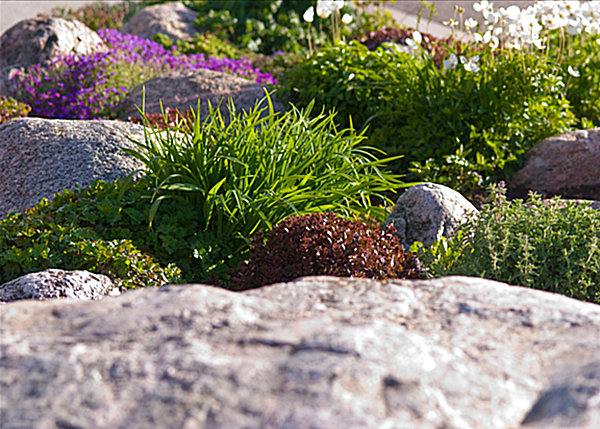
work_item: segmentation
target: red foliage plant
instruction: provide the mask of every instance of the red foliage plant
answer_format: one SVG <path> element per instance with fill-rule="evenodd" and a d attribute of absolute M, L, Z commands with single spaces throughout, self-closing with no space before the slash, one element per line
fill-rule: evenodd
<path fill-rule="evenodd" d="M 228 288 L 234 290 L 245 290 L 279 282 L 290 281 L 303 276 L 314 275 L 328 275 L 344 277 L 357 277 L 377 279 L 416 279 L 425 277 L 419 261 L 415 255 L 409 252 L 405 252 L 393 228 L 382 229 L 379 225 L 340 217 L 331 213 L 317 213 L 288 217 L 266 233 L 261 232 L 251 240 L 250 259 L 231 272 Z"/>

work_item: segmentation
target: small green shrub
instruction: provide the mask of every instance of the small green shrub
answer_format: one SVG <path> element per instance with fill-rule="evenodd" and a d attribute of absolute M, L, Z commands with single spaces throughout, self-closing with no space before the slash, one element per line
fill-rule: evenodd
<path fill-rule="evenodd" d="M 232 43 L 226 40 L 221 39 L 210 33 L 196 33 L 193 39 L 189 40 L 185 39 L 179 39 L 174 43 L 166 34 L 158 33 L 151 39 L 168 49 L 173 49 L 174 45 L 178 53 L 187 54 L 202 54 L 208 57 L 223 58 L 239 58 L 250 55 L 251 51 L 238 48 Z"/>
<path fill-rule="evenodd" d="M 43 200 L 37 207 L 22 214 L 12 214 L 0 222 L 0 283 L 6 282 L 25 274 L 45 270 L 49 268 L 59 268 L 69 270 L 84 270 L 107 275 L 113 279 L 119 288 L 134 288 L 146 286 L 157 286 L 179 280 L 179 270 L 171 266 L 163 268 L 152 258 L 142 253 L 127 239 L 103 240 L 93 230 L 79 227 L 69 223 L 59 223 L 48 217 L 40 214 L 39 210 L 47 206 L 47 202 Z"/>
<path fill-rule="evenodd" d="M 433 265 L 436 276 L 461 275 L 481 277 L 558 293 L 589 302 L 600 303 L 600 212 L 578 202 L 556 199 L 544 200 L 532 193 L 526 202 L 521 200 L 507 201 L 504 189 L 492 188 L 490 201 L 479 214 L 460 227 L 456 238 L 444 244 L 438 243 L 432 250 L 422 250 L 423 260 Z"/>
<path fill-rule="evenodd" d="M 118 29 L 122 26 L 126 19 L 139 11 L 141 7 L 137 3 L 129 1 L 117 2 L 110 3 L 98 2 L 92 3 L 77 9 L 73 9 L 69 7 L 55 7 L 52 11 L 52 16 L 63 18 L 70 20 L 78 20 L 94 31 L 107 28 Z"/>
<path fill-rule="evenodd" d="M 230 281 L 227 287 L 236 290 L 250 289 L 273 283 L 290 281 L 302 276 L 315 275 L 329 275 L 345 277 L 361 277 L 377 279 L 404 278 L 415 279 L 424 277 L 418 259 L 411 252 L 405 252 L 392 228 L 385 230 L 378 225 L 356 220 L 346 219 L 330 213 L 312 214 L 289 217 L 278 224 L 271 230 L 266 233 L 260 232 L 252 240 L 250 259 L 231 272 Z"/>
<path fill-rule="evenodd" d="M 268 95 L 248 111 L 237 113 L 231 101 L 224 116 L 220 110 L 209 105 L 209 114 L 201 125 L 199 115 L 195 116 L 193 126 L 183 124 L 182 128 L 163 131 L 148 130 L 145 142 L 135 142 L 139 148 L 127 151 L 145 164 L 148 177 L 155 189 L 150 222 L 164 200 L 173 199 L 192 206 L 203 220 L 200 230 L 239 241 L 239 252 L 248 248 L 249 240 L 256 231 L 270 228 L 281 220 L 293 214 L 328 211 L 333 211 L 346 215 L 354 214 L 383 219 L 387 213 L 384 206 L 393 204 L 384 193 L 403 186 L 398 177 L 382 170 L 388 159 L 378 160 L 371 148 L 361 146 L 364 137 L 351 129 L 337 130 L 333 114 L 311 117 L 312 105 L 301 111 L 294 107 L 286 113 L 276 113 Z M 374 199 L 383 205 L 374 206 Z"/>
<path fill-rule="evenodd" d="M 19 102 L 12 97 L 0 96 L 0 124 L 12 119 L 23 117 L 27 117 L 31 110 L 30 106 L 24 103 Z"/>
<path fill-rule="evenodd" d="M 476 71 L 467 69 L 461 64 L 454 68 L 438 69 L 427 53 L 418 47 L 415 55 L 398 51 L 390 44 L 373 51 L 355 41 L 327 46 L 284 74 L 279 80 L 281 86 L 280 95 L 288 97 L 300 107 L 314 100 L 317 107 L 335 108 L 338 112 L 337 120 L 343 127 L 349 123 L 349 116 L 359 128 L 368 125 L 368 142 L 391 155 L 405 155 L 397 164 L 398 172 L 405 173 L 412 167 L 414 180 L 434 180 L 420 173 L 443 170 L 444 158 L 455 154 L 462 146 L 461 155 L 469 164 L 461 166 L 475 172 L 485 181 L 491 177 L 499 180 L 519 166 L 518 160 L 528 148 L 547 137 L 567 132 L 575 120 L 565 94 L 565 84 L 557 69 L 534 54 L 512 55 L 493 55 L 489 50 L 481 52 Z M 454 181 L 453 174 L 438 174 L 448 186 L 460 189 L 461 184 Z M 467 58 L 474 63 L 477 58 L 473 55 Z"/>

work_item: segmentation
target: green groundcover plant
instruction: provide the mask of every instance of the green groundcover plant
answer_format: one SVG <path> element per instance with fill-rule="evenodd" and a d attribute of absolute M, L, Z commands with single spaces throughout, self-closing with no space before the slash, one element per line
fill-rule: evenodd
<path fill-rule="evenodd" d="M 429 250 L 416 245 L 412 248 L 429 266 L 430 273 L 436 276 L 459 275 L 482 277 L 516 285 L 524 286 L 562 294 L 574 298 L 600 304 L 600 212 L 583 203 L 555 198 L 550 200 L 543 200 L 537 195 L 531 193 L 528 200 L 507 201 L 503 187 L 492 187 L 489 202 L 480 213 L 461 226 L 453 240 L 436 242 Z"/>
<path fill-rule="evenodd" d="M 92 229 L 81 226 L 77 218 L 67 219 L 59 215 L 55 216 L 54 208 L 59 214 L 62 206 L 57 207 L 57 202 L 50 208 L 47 201 L 43 201 L 34 208 L 23 213 L 15 213 L 0 222 L 0 284 L 29 273 L 41 271 L 51 268 L 58 268 L 68 270 L 84 270 L 110 276 L 119 288 L 134 288 L 146 286 L 157 286 L 180 280 L 180 270 L 174 266 L 160 266 L 155 259 L 141 252 L 130 240 L 124 238 L 104 239 Z"/>

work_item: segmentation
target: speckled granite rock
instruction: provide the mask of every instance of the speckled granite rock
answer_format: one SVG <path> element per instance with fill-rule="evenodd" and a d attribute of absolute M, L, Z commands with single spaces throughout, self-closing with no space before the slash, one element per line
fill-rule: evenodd
<path fill-rule="evenodd" d="M 425 246 L 429 246 L 442 236 L 447 238 L 451 237 L 455 229 L 469 213 L 476 213 L 477 209 L 459 193 L 445 186 L 431 183 L 426 183 L 408 188 L 398 199 L 392 212 L 384 222 L 383 226 L 393 224 L 403 246 L 407 249 L 416 241 L 422 242 Z"/>
<path fill-rule="evenodd" d="M 452 277 L 428 281 L 386 281 L 313 277 L 239 293 L 200 285 L 138 290 L 100 301 L 75 303 L 62 301 L 8 303 L 2 306 L 0 327 L 3 340 L 0 361 L 0 408 L 3 427 L 186 428 L 442 428 L 564 428 L 594 429 L 600 426 L 600 307 L 557 295 L 480 279 Z"/>
<path fill-rule="evenodd" d="M 69 298 L 75 300 L 96 300 L 108 296 L 118 296 L 120 293 L 110 278 L 104 275 L 90 273 L 86 271 L 67 271 L 56 269 L 51 269 L 44 271 L 25 275 L 0 285 L 0 302 L 9 302 L 28 299 L 39 300 L 44 300 L 58 298 Z"/>
<path fill-rule="evenodd" d="M 136 146 L 126 138 L 130 135 L 140 141 L 144 139 L 143 126 L 116 121 L 75 120 L 53 120 L 37 118 L 21 118 L 12 120 L 0 125 L 0 169 L 2 176 L 0 183 L 0 220 L 13 211 L 22 211 L 31 208 L 43 198 L 51 198 L 55 193 L 80 186 L 86 186 L 98 179 L 113 181 L 120 177 L 124 177 L 144 166 L 141 162 L 123 152 L 122 148 Z"/>
<path fill-rule="evenodd" d="M 543 196 L 551 196 L 558 195 L 567 199 L 579 199 L 600 200 L 600 128 L 586 130 L 580 130 L 549 138 L 536 145 L 527 152 L 525 164 L 508 183 L 508 198 L 525 198 L 530 189 Z"/>
<path fill-rule="evenodd" d="M 143 38 L 150 39 L 159 33 L 169 36 L 173 41 L 192 38 L 197 32 L 194 23 L 198 15 L 198 13 L 179 2 L 168 2 L 170 3 L 159 4 L 146 7 L 137 13 L 120 28 L 120 32 L 133 34 Z"/>
<path fill-rule="evenodd" d="M 137 117 L 141 116 L 135 106 L 142 106 L 143 89 L 145 88 L 145 112 L 150 113 L 161 113 L 160 100 L 164 107 L 176 108 L 182 112 L 188 111 L 190 107 L 197 111 L 198 100 L 200 100 L 200 116 L 201 122 L 208 114 L 208 101 L 215 109 L 222 100 L 221 109 L 224 119 L 228 121 L 227 100 L 231 98 L 235 104 L 237 113 L 253 108 L 256 102 L 265 97 L 265 87 L 255 82 L 225 73 L 204 69 L 199 69 L 183 72 L 178 72 L 168 75 L 151 79 L 131 91 L 132 106 L 123 114 L 125 118 L 130 116 Z M 284 111 L 283 105 L 274 100 L 274 107 L 276 111 Z"/>

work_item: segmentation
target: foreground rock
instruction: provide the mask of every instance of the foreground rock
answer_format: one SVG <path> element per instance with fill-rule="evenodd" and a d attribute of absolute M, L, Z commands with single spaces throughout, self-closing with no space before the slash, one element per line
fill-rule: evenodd
<path fill-rule="evenodd" d="M 393 224 L 405 250 L 409 248 L 415 241 L 418 241 L 429 247 L 442 236 L 450 238 L 460 223 L 471 213 L 476 213 L 477 209 L 459 193 L 445 186 L 429 183 L 409 187 L 398 199 L 392 212 L 384 222 L 383 226 Z"/>
<path fill-rule="evenodd" d="M 600 307 L 556 295 L 480 279 L 453 277 L 429 281 L 379 281 L 315 277 L 240 293 L 199 285 L 130 291 L 117 298 L 93 302 L 19 302 L 3 305 L 1 316 L 3 345 L 0 363 L 1 414 L 6 427 L 185 428 L 487 428 L 600 428 L 600 336 Z"/>
<path fill-rule="evenodd" d="M 82 55 L 91 53 L 104 48 L 103 40 L 93 31 L 80 22 L 75 20 L 71 21 L 60 18 L 41 17 L 21 21 L 6 31 L 0 38 L 0 95 L 12 95 L 13 85 L 8 81 L 17 70 L 26 71 L 28 67 L 38 64 L 48 64 L 60 57 L 66 55 Z M 19 7 L 16 3 L 14 7 Z"/>
<path fill-rule="evenodd" d="M 123 33 L 129 33 L 143 38 L 150 39 L 160 32 L 170 37 L 173 42 L 179 39 L 191 39 L 197 32 L 194 23 L 198 15 L 198 13 L 179 2 L 170 2 L 168 3 L 155 5 L 146 7 L 137 13 L 119 29 Z"/>
<path fill-rule="evenodd" d="M 57 298 L 69 298 L 75 300 L 97 300 L 107 296 L 118 296 L 120 293 L 110 278 L 104 275 L 90 273 L 86 271 L 67 271 L 56 269 L 50 269 L 42 272 L 27 274 L 11 281 L 0 285 L 0 302 L 8 302 L 27 299 L 42 300 Z"/>
<path fill-rule="evenodd" d="M 2 175 L 0 182 L 0 220 L 13 211 L 20 212 L 31 208 L 43 198 L 51 198 L 55 193 L 80 186 L 86 186 L 98 179 L 113 181 L 120 177 L 124 177 L 143 167 L 142 163 L 121 151 L 125 147 L 136 147 L 126 137 L 131 136 L 142 142 L 145 136 L 141 125 L 110 121 L 78 120 L 54 120 L 35 118 L 22 118 L 12 120 L 0 125 L 0 171 Z"/>
<path fill-rule="evenodd" d="M 135 106 L 142 106 L 143 92 L 145 86 L 145 113 L 161 113 L 160 100 L 165 109 L 168 107 L 176 109 L 182 112 L 187 112 L 191 107 L 196 110 L 199 99 L 201 104 L 200 119 L 204 120 L 208 114 L 208 101 L 215 109 L 222 100 L 221 109 L 224 119 L 228 121 L 227 106 L 227 99 L 232 99 L 238 112 L 252 109 L 257 101 L 265 97 L 265 87 L 255 82 L 225 73 L 204 69 L 199 69 L 183 72 L 177 72 L 167 76 L 154 78 L 135 88 L 131 94 L 132 105 L 126 112 L 124 117 L 142 117 Z M 284 109 L 280 103 L 274 102 L 275 111 L 283 111 Z"/>
<path fill-rule="evenodd" d="M 600 128 L 588 130 L 581 130 L 549 138 L 532 148 L 527 154 L 524 167 L 518 171 L 509 183 L 508 190 L 508 198 L 525 198 L 530 189 L 543 196 L 559 195 L 567 199 L 581 199 L 600 200 Z"/>

